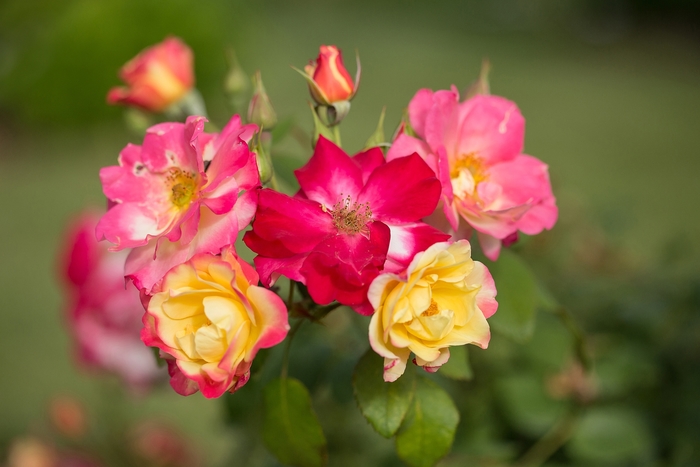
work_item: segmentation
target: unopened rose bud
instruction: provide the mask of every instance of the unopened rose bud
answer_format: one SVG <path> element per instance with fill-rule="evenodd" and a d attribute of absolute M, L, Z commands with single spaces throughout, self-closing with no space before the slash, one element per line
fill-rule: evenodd
<path fill-rule="evenodd" d="M 259 70 L 254 77 L 254 93 L 251 99 L 248 110 L 248 121 L 256 124 L 265 130 L 270 130 L 277 124 L 277 115 L 273 108 L 262 81 Z"/>
<path fill-rule="evenodd" d="M 227 58 L 229 69 L 224 81 L 223 86 L 224 91 L 230 102 L 233 112 L 239 114 L 245 113 L 249 98 L 251 85 L 249 76 L 240 65 L 233 49 L 231 47 L 227 52 Z"/>
<path fill-rule="evenodd" d="M 191 49 L 178 38 L 170 37 L 160 43 L 146 49 L 124 65 L 120 72 L 120 77 L 129 87 L 114 87 L 108 92 L 107 101 L 111 104 L 121 104 L 135 106 L 153 112 L 160 112 L 179 101 L 192 89 L 194 84 L 193 61 L 193 55 Z"/>
<path fill-rule="evenodd" d="M 269 149 L 271 141 L 271 136 L 269 132 L 262 132 L 257 135 L 255 145 L 253 149 L 256 155 L 256 160 L 260 177 L 261 184 L 266 184 L 271 181 L 274 175 L 274 169 L 270 158 Z"/>
<path fill-rule="evenodd" d="M 343 63 L 341 51 L 335 46 L 330 46 L 322 45 L 320 48 L 320 53 L 317 59 L 306 66 L 304 71 L 311 79 L 314 84 L 310 83 L 310 91 L 312 96 L 317 103 L 321 105 L 328 105 L 343 101 L 349 101 L 355 96 L 357 86 L 351 78 Z"/>

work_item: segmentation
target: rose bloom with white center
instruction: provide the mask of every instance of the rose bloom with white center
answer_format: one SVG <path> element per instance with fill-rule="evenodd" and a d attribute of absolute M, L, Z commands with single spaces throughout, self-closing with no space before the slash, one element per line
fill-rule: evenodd
<path fill-rule="evenodd" d="M 433 373 L 449 359 L 449 346 L 473 344 L 486 349 L 490 339 L 490 330 L 486 319 L 496 312 L 498 305 L 495 299 L 496 289 L 492 276 L 484 264 L 471 260 L 471 247 L 466 239 L 454 243 L 439 242 L 416 255 L 405 272 L 401 274 L 387 273 L 379 275 L 371 284 L 368 293 L 369 300 L 375 310 L 370 323 L 369 338 L 371 346 L 375 352 L 384 358 L 384 381 L 393 382 L 403 374 L 412 351 L 416 355 L 414 363 Z"/>
<path fill-rule="evenodd" d="M 226 248 L 221 255 L 201 254 L 170 270 L 155 288 L 148 304 L 141 336 L 145 344 L 159 348 L 167 361 L 173 389 L 181 395 L 190 395 L 200 390 L 206 398 L 216 398 L 227 392 L 234 392 L 248 381 L 252 361 L 259 349 L 272 347 L 283 341 L 289 329 L 287 310 L 283 302 L 274 292 L 258 286 L 258 275 L 251 266 L 237 257 L 231 248 Z"/>

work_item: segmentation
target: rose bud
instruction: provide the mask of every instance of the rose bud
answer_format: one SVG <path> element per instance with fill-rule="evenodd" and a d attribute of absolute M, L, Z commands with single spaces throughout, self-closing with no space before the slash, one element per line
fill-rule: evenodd
<path fill-rule="evenodd" d="M 277 123 L 277 115 L 271 103 L 262 81 L 260 71 L 257 71 L 254 77 L 254 92 L 249 104 L 248 111 L 248 121 L 256 124 L 265 130 L 271 130 Z"/>
<path fill-rule="evenodd" d="M 341 52 L 336 46 L 328 46 L 322 45 L 317 59 L 311 62 L 305 67 L 304 71 L 298 70 L 307 80 L 312 97 L 317 104 L 315 112 L 326 127 L 331 127 L 340 123 L 350 110 L 350 101 L 358 90 L 361 67 L 358 58 L 356 77 L 354 83 L 343 64 Z"/>
<path fill-rule="evenodd" d="M 320 48 L 320 53 L 317 59 L 308 64 L 304 69 L 306 73 L 312 80 L 315 85 L 310 85 L 310 89 L 312 96 L 317 103 L 323 105 L 327 105 L 342 101 L 347 101 L 352 99 L 356 91 L 356 86 L 343 64 L 341 51 L 335 46 L 328 46 L 322 45 Z"/>
<path fill-rule="evenodd" d="M 144 50 L 124 65 L 120 72 L 120 77 L 129 87 L 113 87 L 106 96 L 109 104 L 121 104 L 135 106 L 153 112 L 160 112 L 183 98 L 194 86 L 193 55 L 191 49 L 179 39 L 174 37 L 169 37 L 162 42 Z"/>

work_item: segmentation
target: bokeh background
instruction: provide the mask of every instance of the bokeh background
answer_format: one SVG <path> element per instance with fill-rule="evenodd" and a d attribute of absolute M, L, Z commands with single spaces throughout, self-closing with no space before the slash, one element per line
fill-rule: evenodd
<path fill-rule="evenodd" d="M 57 269 L 57 253 L 67 221 L 84 206 L 104 204 L 97 173 L 100 167 L 114 164 L 120 148 L 141 138 L 125 130 L 122 109 L 105 105 L 106 90 L 118 84 L 117 69 L 142 49 L 172 34 L 181 37 L 194 50 L 197 81 L 214 122 L 224 122 L 230 116 L 222 86 L 227 69 L 225 49 L 233 46 L 245 71 L 260 70 L 277 113 L 310 130 L 306 85 L 289 65 L 302 66 L 317 54 L 319 44 L 336 44 L 345 51 L 348 68 L 354 73 L 353 52 L 358 49 L 363 65 L 362 85 L 342 130 L 346 150 L 358 151 L 374 129 L 382 106 L 387 108 L 387 130 L 390 134 L 417 88 L 465 88 L 477 76 L 482 58 L 492 61 L 491 91 L 518 102 L 527 122 L 525 150 L 548 163 L 561 217 L 554 231 L 521 242 L 517 249 L 557 300 L 566 305 L 586 333 L 595 363 L 596 397 L 579 421 L 571 440 L 555 453 L 550 465 L 700 465 L 700 231 L 700 6 L 693 0 L 597 0 L 357 1 L 300 0 L 224 1 L 146 0 L 92 1 L 4 0 L 0 5 L 0 367 L 0 454 L 18 434 L 44 430 L 47 405 L 56 395 L 72 395 L 84 403 L 95 426 L 109 425 L 115 414 L 128 419 L 154 418 L 172 424 L 192 439 L 208 465 L 277 465 L 235 418 L 246 409 L 234 401 L 225 406 L 196 395 L 185 399 L 165 387 L 145 396 L 116 403 L 117 381 L 83 372 L 74 364 Z M 449 387 L 464 413 L 452 455 L 444 465 L 497 465 L 518 456 L 557 420 L 562 404 L 548 382 L 570 364 L 568 332 L 552 315 L 540 311 L 533 335 L 518 342 L 496 333 L 488 352 L 471 352 L 475 381 Z M 337 360 L 323 362 L 330 375 L 311 374 L 303 365 L 332 350 L 333 330 L 309 339 L 309 348 L 296 344 L 292 371 L 313 389 L 317 411 L 329 436 L 330 465 L 396 465 L 390 442 L 371 432 L 352 405 L 349 378 L 353 363 L 366 347 L 331 351 Z M 276 155 L 285 167 L 299 166 L 311 152 L 293 141 Z M 253 389 L 239 399 L 254 400 Z M 341 429 L 354 433 L 344 439 Z"/>

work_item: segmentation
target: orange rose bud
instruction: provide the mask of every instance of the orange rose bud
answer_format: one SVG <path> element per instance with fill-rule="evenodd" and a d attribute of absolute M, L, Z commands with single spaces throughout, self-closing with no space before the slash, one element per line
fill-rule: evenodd
<path fill-rule="evenodd" d="M 194 86 L 193 55 L 191 49 L 179 39 L 174 37 L 169 37 L 162 42 L 144 50 L 124 65 L 120 72 L 120 77 L 129 87 L 114 87 L 108 92 L 107 101 L 111 104 L 121 104 L 135 106 L 153 112 L 159 112 L 182 99 Z"/>
<path fill-rule="evenodd" d="M 330 46 L 322 45 L 320 48 L 320 53 L 316 61 L 311 63 L 305 67 L 305 72 L 313 81 L 315 85 L 309 85 L 312 96 L 317 103 L 323 105 L 327 105 L 342 101 L 349 101 L 354 95 L 356 90 L 356 86 L 343 64 L 341 52 L 336 46 Z"/>

